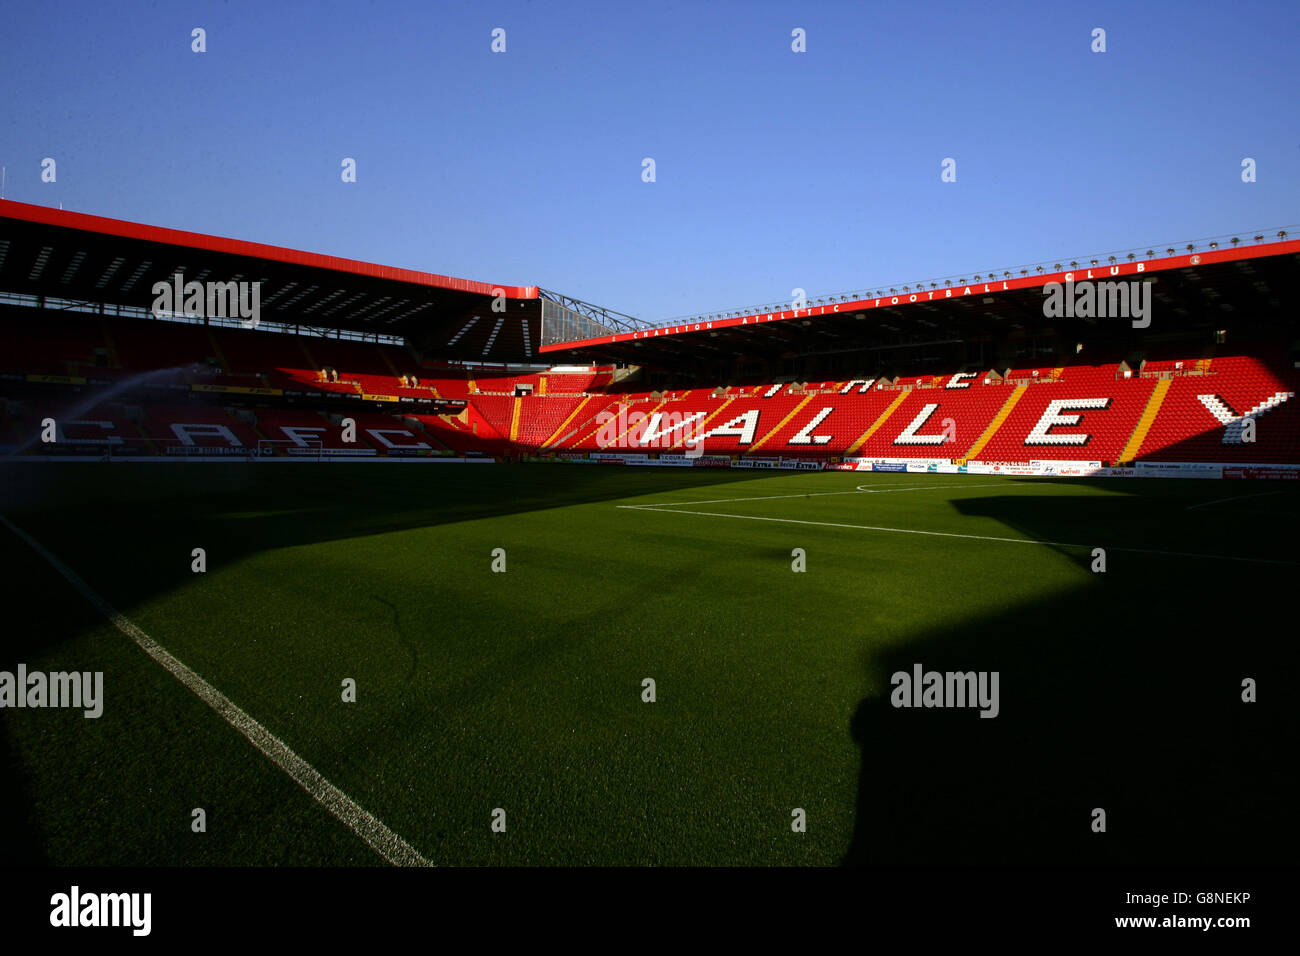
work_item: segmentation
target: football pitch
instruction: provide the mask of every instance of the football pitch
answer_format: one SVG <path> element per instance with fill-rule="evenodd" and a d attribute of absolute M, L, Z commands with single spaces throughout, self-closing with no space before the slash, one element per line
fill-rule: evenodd
<path fill-rule="evenodd" d="M 835 865 L 843 863 L 1281 863 L 1295 860 L 1296 618 L 1300 492 L 1271 482 L 1022 479 L 979 476 L 520 465 L 362 464 L 96 464 L 2 465 L 0 560 L 5 586 L 2 670 L 103 672 L 103 711 L 5 707 L 0 837 L 7 863 L 71 865 L 386 865 L 385 833 L 434 865 Z M 996 706 L 895 706 L 894 674 L 996 674 Z M 212 693 L 205 697 L 140 647 L 143 634 Z M 112 623 L 31 541 L 121 614 Z M 273 760 L 250 737 L 249 720 L 282 749 Z"/>

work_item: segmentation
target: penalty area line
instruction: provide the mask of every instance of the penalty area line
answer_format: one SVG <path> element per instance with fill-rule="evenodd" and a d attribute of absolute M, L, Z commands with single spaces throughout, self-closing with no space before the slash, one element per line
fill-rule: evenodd
<path fill-rule="evenodd" d="M 114 608 L 75 573 L 38 542 L 1 514 L 0 523 L 31 547 L 119 630 L 196 695 L 327 810 L 389 863 L 400 866 L 428 866 L 432 865 L 402 838 L 331 783 L 283 742 Z"/>
<path fill-rule="evenodd" d="M 669 514 L 690 515 L 815 526 L 898 534 L 905 534 L 1074 549 L 1090 551 L 1099 546 L 1028 539 L 978 535 L 961 533 L 896 528 L 785 518 L 693 511 L 674 508 L 663 508 L 647 505 L 636 506 L 618 505 L 622 509 L 642 511 L 658 511 Z M 1105 549 L 1119 552 L 1289 566 L 1298 566 L 1300 562 L 1272 559 L 1182 552 L 1114 546 Z"/>

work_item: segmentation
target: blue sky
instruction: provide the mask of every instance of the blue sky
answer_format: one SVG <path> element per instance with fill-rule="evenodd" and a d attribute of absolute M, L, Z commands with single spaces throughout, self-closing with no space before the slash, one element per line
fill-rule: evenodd
<path fill-rule="evenodd" d="M 816 295 L 1300 223 L 1300 3 L 729 3 L 233 2 L 10 4 L 0 22 L 0 152 L 10 199 L 494 282 L 540 285 L 651 320 L 787 299 L 796 286 Z M 342 158 L 357 159 L 357 183 L 340 181 Z M 57 159 L 57 183 L 39 180 L 44 157 Z M 206 29 L 207 53 L 191 52 L 192 28 Z M 1257 182 L 1241 182 L 1242 158 L 1257 160 Z M 940 182 L 941 161 L 956 159 L 956 183 Z M 506 29 L 506 53 L 490 52 L 495 27 Z M 1106 29 L 1106 53 L 1090 52 L 1095 27 Z M 793 29 L 806 30 L 807 53 L 791 51 Z M 656 182 L 641 181 L 644 157 L 656 160 Z"/>

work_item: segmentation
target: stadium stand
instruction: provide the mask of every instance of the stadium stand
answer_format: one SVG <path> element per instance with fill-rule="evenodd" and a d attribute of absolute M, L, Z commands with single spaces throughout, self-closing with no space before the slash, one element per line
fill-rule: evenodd
<path fill-rule="evenodd" d="M 32 323 L 30 315 L 24 310 L 16 315 L 7 315 L 0 323 L 0 371 L 66 376 L 78 374 L 79 366 L 96 366 L 96 349 L 105 354 L 107 350 L 97 319 L 74 316 L 61 317 L 57 322 Z"/>
<path fill-rule="evenodd" d="M 1079 370 L 1084 374 L 1027 386 L 1019 400 L 978 455 L 985 460 L 1014 462 L 1036 459 L 1073 459 L 1109 462 L 1118 458 L 1144 409 L 1154 385 L 1148 380 L 1117 381 L 1103 370 Z"/>
<path fill-rule="evenodd" d="M 198 405 L 181 407 L 148 405 L 142 407 L 143 415 L 141 426 L 144 433 L 163 454 L 174 453 L 171 449 L 195 447 L 243 447 L 256 448 L 260 437 L 253 426 L 232 416 L 227 410 L 219 407 Z"/>
<path fill-rule="evenodd" d="M 1158 461 L 1199 461 L 1272 464 L 1300 462 L 1300 406 L 1294 401 L 1300 379 L 1293 369 L 1289 374 L 1277 374 L 1255 357 L 1233 356 L 1214 359 L 1212 365 L 1204 371 L 1172 377 L 1162 404 L 1141 447 L 1141 457 Z M 1243 441 L 1244 421 L 1252 420 L 1255 433 L 1253 441 Z"/>
<path fill-rule="evenodd" d="M 373 447 L 358 434 L 356 443 L 344 442 L 340 425 L 319 412 L 273 410 L 260 410 L 257 417 L 258 430 L 270 441 L 278 443 L 287 450 L 313 448 L 318 441 L 322 448 L 333 450 L 355 450 L 359 445 L 364 448 Z"/>
<path fill-rule="evenodd" d="M 639 390 L 605 370 L 529 371 L 424 362 L 410 349 L 368 342 L 162 321 L 73 314 L 32 328 L 6 311 L 0 324 L 0 370 L 34 388 L 43 377 L 130 384 L 130 377 L 168 368 L 180 371 L 80 418 L 104 424 L 66 425 L 71 445 L 134 446 L 150 454 L 176 454 L 180 448 L 254 447 L 270 442 L 278 453 L 320 445 L 327 453 L 519 455 L 623 450 L 641 453 L 679 452 L 702 432 L 707 453 L 731 456 L 858 457 L 1016 463 L 1036 460 L 1300 463 L 1300 404 L 1293 401 L 1300 378 L 1278 343 L 1252 345 L 1249 354 L 1211 355 L 1210 349 L 1155 349 L 1130 360 L 909 375 L 717 385 L 666 391 Z M 11 390 L 3 418 L 4 444 L 17 445 L 44 410 L 67 406 L 69 400 Z M 357 442 L 343 443 L 339 421 L 345 414 L 357 421 Z M 300 407 L 267 407 L 267 399 L 281 396 Z"/>
<path fill-rule="evenodd" d="M 526 447 L 536 449 L 541 447 L 564 421 L 587 400 L 578 396 L 549 395 L 521 397 L 515 400 L 519 405 L 517 425 L 512 431 L 510 439 Z"/>

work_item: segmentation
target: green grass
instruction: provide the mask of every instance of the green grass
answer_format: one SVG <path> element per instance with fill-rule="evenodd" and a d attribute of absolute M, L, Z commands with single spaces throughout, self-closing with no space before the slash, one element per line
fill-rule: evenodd
<path fill-rule="evenodd" d="M 836 864 L 842 862 L 1252 862 L 1293 859 L 1295 718 L 1285 703 L 1297 674 L 1293 644 L 1300 494 L 1259 484 L 1188 481 L 1038 481 L 986 477 L 522 466 L 24 465 L 4 468 L 4 511 L 132 620 L 438 865 Z M 7 628 L 0 668 L 104 670 L 107 704 L 99 721 L 65 711 L 0 710 L 8 751 L 0 840 L 15 861 L 61 864 L 381 864 L 382 860 L 94 610 L 22 542 L 0 529 Z M 981 721 L 973 711 L 899 710 L 888 706 L 889 675 L 920 661 L 927 669 L 1000 671 L 1001 716 Z M 1241 678 L 1259 680 L 1260 703 L 1240 702 Z M 209 833 L 190 833 L 191 808 L 208 809 Z M 1089 832 L 1092 808 L 1107 808 L 1108 833 Z M 694 501 L 670 507 L 731 517 L 618 507 Z M 1092 573 L 1092 547 L 1107 548 L 1107 573 Z M 1223 497 L 1277 490 L 1277 494 L 1187 509 Z M 207 573 L 191 573 L 191 549 L 206 549 Z M 794 807 L 807 810 L 807 833 L 790 831 Z M 507 833 L 490 832 L 495 807 L 507 810 Z M 791 572 L 792 548 L 806 550 L 807 572 Z M 339 698 L 346 677 L 358 683 L 357 704 Z M 989 537 L 1061 542 L 1078 548 L 984 540 Z M 657 681 L 657 702 L 641 701 L 644 677 Z M 506 550 L 507 572 L 491 572 L 493 549 Z"/>

